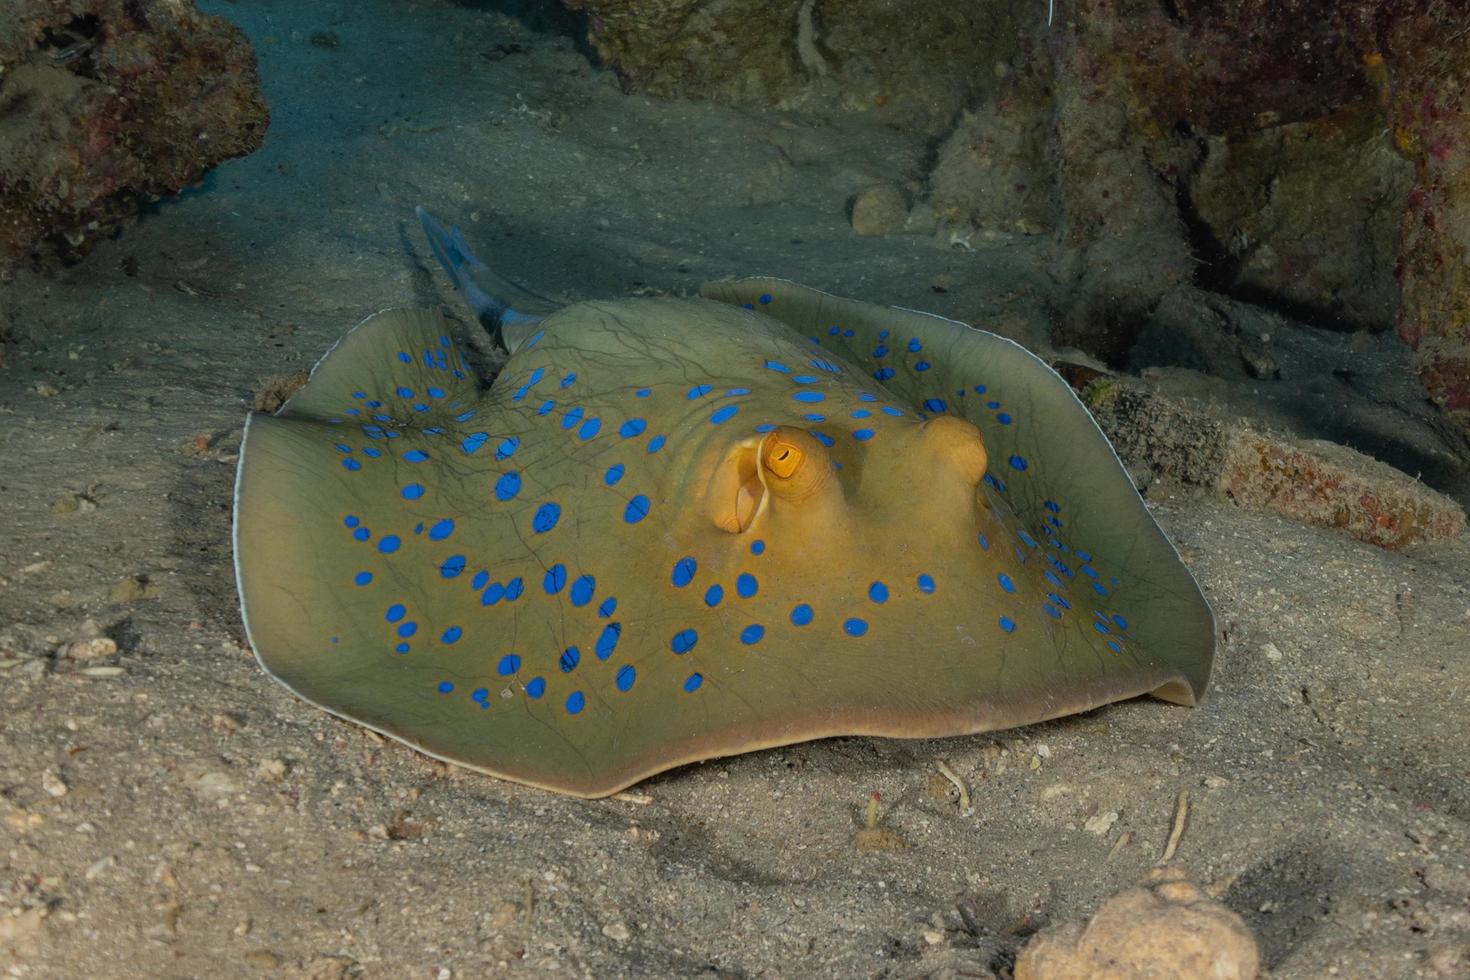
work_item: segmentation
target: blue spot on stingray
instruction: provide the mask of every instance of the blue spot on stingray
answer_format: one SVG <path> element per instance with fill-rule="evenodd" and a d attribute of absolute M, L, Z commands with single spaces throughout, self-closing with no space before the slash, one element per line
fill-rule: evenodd
<path fill-rule="evenodd" d="M 372 580 L 372 573 L 368 571 L 360 571 L 354 575 L 354 583 L 359 587 L 368 585 Z"/>
<path fill-rule="evenodd" d="M 394 603 L 388 607 L 385 613 L 385 620 L 390 623 L 395 623 L 402 619 L 406 614 L 406 608 L 402 604 Z"/>
<path fill-rule="evenodd" d="M 1052 584 L 1059 588 L 1063 588 L 1065 587 L 1062 581 L 1049 569 L 1045 569 L 1043 573 L 1046 579 Z"/>
<path fill-rule="evenodd" d="M 691 400 L 704 396 L 711 390 L 711 386 L 707 384 L 700 384 L 690 388 L 686 394 L 686 399 Z"/>
<path fill-rule="evenodd" d="M 754 430 L 759 433 L 766 433 L 772 431 L 776 426 L 771 423 L 763 423 L 756 426 Z"/>
<path fill-rule="evenodd" d="M 724 595 L 724 591 L 722 586 L 718 584 L 712 584 L 707 590 L 704 597 L 704 601 L 707 606 L 712 608 L 718 605 L 722 600 Z"/>
<path fill-rule="evenodd" d="M 1112 619 L 1117 627 L 1124 630 L 1128 629 L 1128 623 L 1120 614 L 1113 614 Z"/>
<path fill-rule="evenodd" d="M 942 399 L 936 398 L 928 398 L 922 404 L 923 408 L 928 411 L 937 413 L 946 411 L 947 406 L 946 402 Z"/>
<path fill-rule="evenodd" d="M 635 524 L 641 521 L 648 515 L 650 508 L 650 502 L 647 496 L 640 494 L 630 499 L 625 510 L 624 519 L 627 524 Z"/>
<path fill-rule="evenodd" d="M 867 622 L 859 618 L 853 617 L 844 621 L 843 628 L 848 635 L 855 637 L 860 637 L 866 634 L 869 628 Z"/>
<path fill-rule="evenodd" d="M 1038 545 L 1034 538 L 1022 528 L 1017 528 L 1016 533 L 1019 539 L 1029 547 L 1027 548 L 1036 549 Z"/>
<path fill-rule="evenodd" d="M 524 583 L 521 576 L 516 576 L 506 583 L 505 588 L 505 595 L 508 601 L 513 601 L 523 594 L 524 588 Z"/>
<path fill-rule="evenodd" d="M 979 544 L 982 549 L 988 551 L 989 545 L 986 535 L 983 532 L 978 534 L 978 538 L 977 539 Z"/>
<path fill-rule="evenodd" d="M 931 594 L 935 592 L 936 587 L 935 580 L 928 573 L 918 575 L 917 581 L 917 585 L 920 591 L 925 594 Z"/>
<path fill-rule="evenodd" d="M 854 431 L 852 436 L 859 441 L 867 441 L 873 438 L 875 434 L 874 430 L 867 428 L 862 428 Z"/>
<path fill-rule="evenodd" d="M 881 411 L 885 414 L 895 417 L 900 417 L 904 414 L 901 410 L 894 407 L 885 405 L 881 407 Z"/>
<path fill-rule="evenodd" d="M 380 458 L 382 455 L 381 451 L 373 447 L 366 447 L 362 450 L 363 454 L 371 458 Z"/>
<path fill-rule="evenodd" d="M 764 293 L 759 296 L 758 301 L 761 305 L 769 304 L 772 300 L 772 295 L 768 293 Z"/>
<path fill-rule="evenodd" d="M 461 627 L 457 626 L 451 626 L 442 633 L 441 638 L 441 642 L 447 645 L 455 643 L 461 638 L 463 631 Z"/>
<path fill-rule="evenodd" d="M 1094 628 L 1101 634 L 1108 634 L 1111 632 L 1108 626 L 1101 622 L 1095 621 L 1093 623 Z"/>
<path fill-rule="evenodd" d="M 437 685 L 437 689 L 440 693 L 444 693 L 446 694 L 452 692 L 454 688 L 454 683 L 447 681 L 442 681 Z"/>
<path fill-rule="evenodd" d="M 645 387 L 646 388 L 640 388 L 635 391 L 635 396 L 639 398 L 646 398 L 650 396 L 651 390 Z"/>
<path fill-rule="evenodd" d="M 606 485 L 613 486 L 621 480 L 626 469 L 622 463 L 611 465 L 604 474 L 604 481 Z"/>
<path fill-rule="evenodd" d="M 817 423 L 825 421 L 825 415 L 814 413 L 809 413 L 804 415 L 803 414 L 803 419 L 810 422 L 817 422 Z"/>
<path fill-rule="evenodd" d="M 1061 618 L 1061 611 L 1056 607 L 1050 603 L 1043 603 L 1042 608 L 1043 612 L 1054 618 Z"/>
<path fill-rule="evenodd" d="M 444 578 L 455 578 L 463 572 L 466 560 L 463 555 L 455 555 L 445 560 L 440 567 L 440 575 Z"/>
<path fill-rule="evenodd" d="M 431 398 L 436 399 L 443 398 L 445 393 L 442 389 L 435 387 L 429 387 L 426 392 Z"/>
<path fill-rule="evenodd" d="M 394 648 L 395 652 L 402 654 L 408 653 L 411 645 L 405 642 L 401 642 L 396 644 Z"/>
<path fill-rule="evenodd" d="M 361 463 L 355 459 L 349 458 L 341 460 L 341 465 L 346 469 L 350 471 L 356 471 L 361 469 Z"/>
<path fill-rule="evenodd" d="M 855 410 L 851 413 L 851 417 L 857 419 L 862 419 L 870 417 L 872 414 L 870 410 L 861 408 Z"/>
<path fill-rule="evenodd" d="M 1048 593 L 1048 598 L 1054 603 L 1064 609 L 1072 609 L 1071 605 L 1066 599 L 1055 593 Z"/>
<path fill-rule="evenodd" d="M 562 378 L 558 386 L 563 389 L 576 382 L 577 376 L 575 372 L 571 372 Z"/>
<path fill-rule="evenodd" d="M 581 440 L 586 441 L 596 436 L 601 427 L 601 419 L 596 417 L 592 417 L 585 420 L 578 429 L 577 434 Z"/>
<path fill-rule="evenodd" d="M 682 655 L 687 653 L 697 644 L 698 638 L 696 631 L 692 629 L 685 629 L 675 634 L 671 641 L 671 649 L 675 654 Z"/>
<path fill-rule="evenodd" d="M 576 646 L 571 646 L 564 650 L 558 661 L 560 669 L 565 673 L 569 673 L 574 670 L 580 661 L 580 651 Z"/>
<path fill-rule="evenodd" d="M 495 460 L 502 461 L 511 457 L 519 449 L 520 442 L 518 438 L 513 436 L 503 439 L 497 446 L 495 452 Z"/>
<path fill-rule="evenodd" d="M 518 472 L 508 472 L 500 476 L 495 483 L 494 491 L 497 499 L 501 501 L 508 501 L 514 498 L 521 488 L 522 482 Z"/>
<path fill-rule="evenodd" d="M 735 387 L 727 390 L 723 395 L 727 397 L 742 396 L 750 394 L 750 389 L 742 387 Z"/>
<path fill-rule="evenodd" d="M 570 714 L 574 715 L 580 713 L 583 709 L 585 705 L 585 695 L 579 690 L 570 693 L 566 699 L 565 704 L 565 710 Z"/>
<path fill-rule="evenodd" d="M 630 438 L 640 434 L 646 429 L 646 421 L 641 418 L 630 418 L 621 425 L 618 431 L 619 435 L 624 438 Z"/>
<path fill-rule="evenodd" d="M 388 535 L 380 540 L 377 547 L 380 553 L 386 554 L 390 554 L 398 550 L 401 543 L 400 538 L 396 535 Z"/>
<path fill-rule="evenodd" d="M 595 589 L 595 578 L 591 575 L 583 575 L 574 582 L 568 596 L 573 606 L 578 607 L 585 606 L 592 600 Z"/>
<path fill-rule="evenodd" d="M 401 624 L 397 629 L 397 635 L 405 639 L 414 635 L 417 631 L 418 627 L 417 623 L 411 621 Z"/>
<path fill-rule="evenodd" d="M 1106 644 L 1114 653 L 1121 653 L 1121 647 L 1116 640 L 1109 639 Z"/>
<path fill-rule="evenodd" d="M 820 432 L 813 432 L 812 434 L 820 443 L 829 448 L 834 445 L 834 440 L 827 434 Z"/>
<path fill-rule="evenodd" d="M 873 351 L 871 355 L 874 358 L 881 358 L 887 356 L 889 351 L 886 345 L 880 344 Z"/>
<path fill-rule="evenodd" d="M 636 670 L 631 664 L 625 664 L 620 667 L 615 675 L 615 685 L 620 692 L 628 692 L 634 684 L 636 679 Z"/>
<path fill-rule="evenodd" d="M 545 533 L 554 528 L 559 521 L 560 509 L 559 505 L 553 502 L 542 503 L 534 514 L 532 524 L 533 530 L 537 533 Z"/>
<path fill-rule="evenodd" d="M 875 581 L 869 587 L 868 594 L 871 601 L 878 604 L 885 603 L 889 597 L 889 591 L 885 583 L 879 581 Z"/>
<path fill-rule="evenodd" d="M 469 410 L 456 416 L 456 421 L 463 422 L 467 421 L 472 418 L 477 414 L 477 410 Z"/>
<path fill-rule="evenodd" d="M 805 626 L 811 622 L 813 618 L 813 611 L 810 605 L 803 603 L 795 606 L 792 610 L 790 617 L 792 624 L 799 626 Z"/>
<path fill-rule="evenodd" d="M 1006 573 L 1002 572 L 997 575 L 998 582 L 1003 590 L 1008 593 L 1015 593 L 1015 586 L 1013 581 Z"/>
<path fill-rule="evenodd" d="M 740 635 L 741 642 L 746 645 L 753 645 L 759 642 L 764 634 L 764 627 L 758 624 L 751 624 L 743 629 Z"/>
<path fill-rule="evenodd" d="M 931 366 L 929 362 L 922 360 L 919 361 L 914 364 L 914 370 L 920 372 L 927 371 Z"/>
<path fill-rule="evenodd" d="M 400 397 L 405 398 L 409 398 L 413 396 L 413 391 L 407 387 L 401 386 L 395 387 L 395 393 Z"/>
<path fill-rule="evenodd" d="M 363 526 L 353 531 L 353 538 L 359 541 L 367 541 L 371 535 L 371 531 Z"/>
<path fill-rule="evenodd" d="M 813 384 L 819 380 L 816 376 L 808 375 L 794 375 L 792 379 L 795 382 L 799 384 Z"/>
<path fill-rule="evenodd" d="M 438 541 L 449 537 L 454 531 L 455 523 L 452 519 L 446 518 L 437 522 L 429 529 L 428 536 L 430 540 Z"/>
<path fill-rule="evenodd" d="M 501 583 L 497 582 L 490 585 L 484 592 L 481 597 L 481 602 L 482 606 L 492 606 L 501 600 L 504 596 L 506 591 L 505 586 Z"/>
<path fill-rule="evenodd" d="M 617 605 L 617 601 L 615 597 L 609 597 L 598 607 L 598 616 L 601 618 L 607 618 L 611 616 L 615 610 Z"/>
<path fill-rule="evenodd" d="M 425 488 L 420 484 L 416 483 L 412 483 L 401 488 L 400 493 L 403 498 L 407 500 L 415 500 L 421 498 L 425 492 Z"/>
<path fill-rule="evenodd" d="M 1015 470 L 1024 472 L 1027 468 L 1027 462 L 1021 455 L 1014 454 L 1009 457 L 1008 464 Z"/>
<path fill-rule="evenodd" d="M 471 583 L 471 589 L 478 591 L 483 588 L 489 580 L 489 573 L 483 569 L 476 572 Z"/>
<path fill-rule="evenodd" d="M 801 402 L 810 403 L 820 402 L 825 400 L 825 394 L 821 392 L 808 390 L 795 392 L 792 396 L 794 400 Z"/>
<path fill-rule="evenodd" d="M 353 452 L 351 447 L 342 443 L 336 443 L 334 446 L 338 451 L 345 454 L 349 454 Z"/>
<path fill-rule="evenodd" d="M 661 434 L 654 437 L 650 441 L 648 445 L 647 452 L 651 454 L 658 452 L 664 445 L 667 437 Z"/>
<path fill-rule="evenodd" d="M 696 560 L 691 556 L 685 556 L 678 560 L 674 565 L 671 576 L 672 584 L 676 587 L 683 588 L 691 582 L 697 569 Z"/>
<path fill-rule="evenodd" d="M 710 417 L 709 421 L 713 424 L 720 424 L 728 420 L 736 414 L 739 410 L 737 405 L 726 405 L 715 411 Z"/>
<path fill-rule="evenodd" d="M 750 598 L 757 594 L 759 586 L 757 579 L 752 575 L 748 573 L 742 573 L 738 576 L 736 585 L 737 593 L 743 598 Z"/>
<path fill-rule="evenodd" d="M 764 366 L 768 369 L 779 372 L 785 373 L 789 373 L 790 369 L 785 365 L 779 362 L 767 359 L 764 363 Z"/>
<path fill-rule="evenodd" d="M 911 338 L 907 344 L 907 350 L 914 353 L 919 352 L 922 348 L 921 342 L 916 338 Z"/>
<path fill-rule="evenodd" d="M 499 659 L 497 666 L 497 673 L 501 676 L 510 676 L 516 673 L 519 669 L 521 664 L 521 660 L 519 656 L 515 654 L 506 654 Z"/>
<path fill-rule="evenodd" d="M 703 678 L 700 673 L 696 672 L 690 675 L 683 684 L 683 688 L 687 693 L 692 693 L 698 690 L 703 682 Z"/>
<path fill-rule="evenodd" d="M 1006 616 L 1001 616 L 998 620 L 998 625 L 1004 632 L 1009 633 L 1013 632 L 1016 626 L 1015 622 L 1010 618 Z"/>
<path fill-rule="evenodd" d="M 477 688 L 471 694 L 472 700 L 479 704 L 482 709 L 488 708 L 489 689 L 485 688 Z"/>
<path fill-rule="evenodd" d="M 565 566 L 557 562 L 546 571 L 543 581 L 543 587 L 548 594 L 556 594 L 566 585 L 567 573 Z"/>
<path fill-rule="evenodd" d="M 528 696 L 534 699 L 538 699 L 542 697 L 545 691 L 545 682 L 543 678 L 537 677 L 528 682 L 525 686 L 525 690 Z"/>
<path fill-rule="evenodd" d="M 621 634 L 621 623 L 610 623 L 605 626 L 596 642 L 594 650 L 595 654 L 599 660 L 606 660 L 616 648 Z"/>
<path fill-rule="evenodd" d="M 411 450 L 403 454 L 402 459 L 409 462 L 422 462 L 428 459 L 428 454 L 420 450 Z"/>
<path fill-rule="evenodd" d="M 554 400 L 548 399 L 539 406 L 536 413 L 539 416 L 544 416 L 553 410 L 555 406 Z"/>
<path fill-rule="evenodd" d="M 488 438 L 488 434 L 483 432 L 477 432 L 466 436 L 461 442 L 461 449 L 466 454 L 472 454 L 479 450 Z"/>
<path fill-rule="evenodd" d="M 884 381 L 892 378 L 896 374 L 893 368 L 883 367 L 873 372 L 872 377 L 877 380 Z"/>
<path fill-rule="evenodd" d="M 764 553 L 766 546 L 763 540 L 757 539 L 750 544 L 750 554 L 758 556 Z"/>
<path fill-rule="evenodd" d="M 996 421 L 1003 425 L 1009 425 L 1012 421 L 1012 417 L 1007 413 L 1001 412 L 996 415 Z"/>
<path fill-rule="evenodd" d="M 564 430 L 570 429 L 578 424 L 584 416 L 584 409 L 580 406 L 574 406 L 565 412 L 561 425 Z"/>
<path fill-rule="evenodd" d="M 1054 514 L 1060 513 L 1060 506 L 1055 501 L 1049 500 L 1044 501 L 1044 508 Z"/>

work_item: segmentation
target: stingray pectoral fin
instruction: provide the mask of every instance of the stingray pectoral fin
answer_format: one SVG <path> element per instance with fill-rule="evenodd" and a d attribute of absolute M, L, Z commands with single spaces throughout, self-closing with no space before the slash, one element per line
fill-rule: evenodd
<path fill-rule="evenodd" d="M 1158 677 L 1148 689 L 1164 700 L 1192 705 L 1205 695 L 1215 650 L 1214 617 L 1198 586 L 1154 520 L 1106 438 L 1066 382 L 1037 357 L 1006 338 L 933 315 L 840 298 L 784 280 L 763 278 L 708 283 L 702 295 L 772 317 L 862 371 L 861 382 L 908 412 L 967 420 L 980 430 L 987 459 L 986 494 L 1016 514 L 1033 559 L 1055 564 L 1047 570 L 1059 580 L 1083 586 L 1100 628 L 1127 632 L 1128 639 L 1106 635 L 1145 666 L 1128 683 Z M 1047 547 L 1049 529 L 1071 543 L 1068 551 Z"/>

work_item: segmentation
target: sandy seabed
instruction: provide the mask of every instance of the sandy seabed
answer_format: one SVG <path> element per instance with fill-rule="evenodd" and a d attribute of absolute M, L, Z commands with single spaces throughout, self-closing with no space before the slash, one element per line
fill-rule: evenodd
<path fill-rule="evenodd" d="M 1180 791 L 1190 792 L 1190 819 L 1177 856 L 1250 923 L 1273 977 L 1451 975 L 1470 966 L 1470 545 L 1463 539 L 1396 554 L 1181 489 L 1151 488 L 1151 506 L 1213 603 L 1223 639 L 1210 699 L 1196 711 L 1140 700 L 1021 730 L 941 741 L 826 740 L 683 768 L 648 781 L 626 798 L 579 802 L 447 767 L 315 710 L 263 675 L 244 646 L 228 544 L 234 464 L 244 417 L 265 378 L 306 369 L 353 323 L 385 306 L 441 306 L 463 316 L 420 239 L 411 208 L 427 203 L 508 276 L 565 299 L 689 292 L 728 275 L 778 274 L 841 294 L 957 316 L 1034 318 L 1056 290 L 1041 244 L 1020 237 L 971 252 L 930 236 L 856 237 L 844 207 L 866 185 L 918 176 L 926 146 L 859 118 L 824 122 L 627 95 L 567 35 L 466 4 L 203 3 L 244 27 L 256 47 L 274 118 L 265 148 L 155 211 L 77 266 L 0 285 L 18 334 L 0 369 L 0 941 L 0 970 L 23 977 L 374 976 L 973 976 L 1004 969 L 1038 925 L 1088 914 L 1160 857 Z M 867 854 L 853 845 L 872 792 L 882 793 L 881 821 L 907 848 Z M 973 810 L 962 813 L 939 759 L 967 782 Z"/>

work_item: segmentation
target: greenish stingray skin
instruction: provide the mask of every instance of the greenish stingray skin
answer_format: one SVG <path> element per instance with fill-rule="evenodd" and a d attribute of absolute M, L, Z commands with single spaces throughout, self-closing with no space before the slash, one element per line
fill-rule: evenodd
<path fill-rule="evenodd" d="M 235 542 L 238 584 L 249 638 L 264 669 L 306 700 L 437 757 L 511 780 L 582 797 L 600 797 L 684 763 L 833 735 L 945 737 L 1033 723 L 1144 694 L 1195 705 L 1207 684 L 1215 647 L 1212 614 L 1193 579 L 1147 511 L 1105 438 L 1061 378 L 1012 341 L 938 317 L 845 300 L 777 279 L 711 283 L 703 298 L 578 302 L 506 336 L 513 355 L 488 385 L 465 358 L 459 329 L 435 313 L 387 310 L 351 330 L 278 413 L 249 419 L 237 480 Z"/>

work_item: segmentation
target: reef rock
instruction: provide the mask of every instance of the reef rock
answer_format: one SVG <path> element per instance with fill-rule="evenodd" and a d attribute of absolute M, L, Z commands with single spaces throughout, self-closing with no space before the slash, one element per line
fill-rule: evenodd
<path fill-rule="evenodd" d="M 201 15 L 188 0 L 8 0 L 0 6 L 0 269 L 34 255 L 77 259 L 147 202 L 181 190 L 223 160 L 251 152 L 261 145 L 268 121 L 252 50 L 241 32 L 221 17 Z"/>
<path fill-rule="evenodd" d="M 1152 870 L 1139 885 L 1111 897 L 1088 923 L 1068 923 L 1040 932 L 1017 957 L 1014 980 L 1051 980 L 1086 977 L 1096 980 L 1143 980 L 1149 978 L 1180 980 L 1252 980 L 1259 975 L 1259 953 L 1254 938 L 1240 916 L 1210 897 L 1175 866 Z"/>

